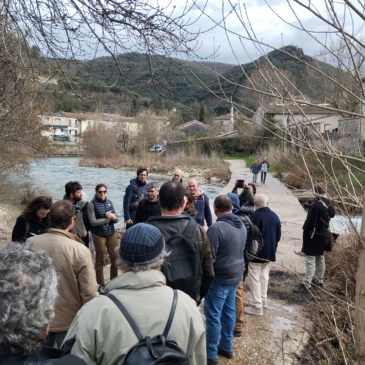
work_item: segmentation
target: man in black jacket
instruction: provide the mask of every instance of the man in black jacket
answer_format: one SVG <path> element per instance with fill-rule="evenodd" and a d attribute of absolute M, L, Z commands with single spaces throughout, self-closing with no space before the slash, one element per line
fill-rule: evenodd
<path fill-rule="evenodd" d="M 306 293 L 313 283 L 322 287 L 325 270 L 325 261 L 324 252 L 331 238 L 331 234 L 329 230 L 329 220 L 335 216 L 335 211 L 330 201 L 325 197 L 326 191 L 322 186 L 316 185 L 314 189 L 317 196 L 313 202 L 308 212 L 306 220 L 303 226 L 303 244 L 302 251 L 305 255 L 306 265 L 306 271 L 303 284 L 293 289 L 293 292 L 301 294 L 302 293 Z"/>
<path fill-rule="evenodd" d="M 161 208 L 158 199 L 159 188 L 156 182 L 152 182 L 147 184 L 146 191 L 146 198 L 139 203 L 136 213 L 134 224 L 141 223 L 147 221 L 149 217 L 156 216 L 161 216 Z"/>

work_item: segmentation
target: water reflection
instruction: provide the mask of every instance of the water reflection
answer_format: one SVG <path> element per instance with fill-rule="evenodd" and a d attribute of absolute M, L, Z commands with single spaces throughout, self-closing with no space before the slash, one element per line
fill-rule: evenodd
<path fill-rule="evenodd" d="M 64 185 L 69 181 L 79 181 L 83 187 L 83 191 L 89 201 L 94 197 L 94 189 L 97 183 L 105 183 L 108 188 L 108 198 L 113 202 L 119 218 L 123 217 L 123 199 L 125 190 L 131 179 L 136 178 L 136 171 L 127 171 L 108 168 L 78 167 L 79 158 L 59 157 L 44 159 L 31 164 L 30 168 L 27 174 L 14 171 L 9 176 L 9 180 L 24 189 L 34 189 L 42 194 L 52 196 L 55 201 L 63 198 L 64 194 Z M 221 186 L 209 184 L 200 184 L 200 186 L 206 193 L 210 200 L 214 200 L 222 188 Z M 154 174 L 152 172 L 148 177 L 148 181 L 159 181 L 161 184 L 173 178 L 169 175 Z M 121 218 L 117 226 L 122 226 L 125 220 Z"/>

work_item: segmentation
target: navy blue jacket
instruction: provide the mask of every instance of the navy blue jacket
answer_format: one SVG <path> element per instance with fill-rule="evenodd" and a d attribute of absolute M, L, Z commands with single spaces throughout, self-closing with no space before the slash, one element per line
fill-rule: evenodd
<path fill-rule="evenodd" d="M 115 214 L 113 203 L 107 198 L 104 200 L 100 200 L 95 196 L 93 200 L 89 203 L 88 208 L 88 214 L 90 223 L 92 227 L 91 232 L 97 236 L 108 237 L 112 236 L 115 232 L 114 224 L 119 220 L 117 219 L 114 221 L 109 221 L 105 216 L 107 211 L 113 211 Z"/>
<path fill-rule="evenodd" d="M 251 218 L 253 222 L 260 230 L 262 234 L 264 245 L 262 249 L 258 255 L 261 258 L 275 262 L 276 260 L 276 252 L 278 243 L 281 237 L 281 223 L 279 217 L 271 209 L 267 207 L 263 207 L 258 209 L 252 213 Z M 256 262 L 255 260 L 252 262 Z"/>
<path fill-rule="evenodd" d="M 146 196 L 146 187 L 147 183 L 145 182 L 141 182 L 137 178 L 130 180 L 130 183 L 126 189 L 123 201 L 124 219 L 127 220 L 132 219 L 132 221 L 134 221 L 136 213 L 137 207 L 133 209 L 133 203 L 137 201 L 141 196 L 143 194 L 145 198 Z"/>
<path fill-rule="evenodd" d="M 204 221 L 206 220 L 207 225 L 209 228 L 212 224 L 212 216 L 209 203 L 209 199 L 207 195 L 203 192 L 197 196 L 199 197 L 194 198 L 194 205 L 197 212 L 197 223 L 202 226 L 204 226 Z"/>

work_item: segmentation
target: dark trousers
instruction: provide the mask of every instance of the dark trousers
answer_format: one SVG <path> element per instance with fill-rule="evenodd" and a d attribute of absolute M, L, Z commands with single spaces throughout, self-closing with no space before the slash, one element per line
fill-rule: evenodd
<path fill-rule="evenodd" d="M 267 172 L 261 172 L 261 182 L 265 183 L 266 180 L 266 176 Z"/>

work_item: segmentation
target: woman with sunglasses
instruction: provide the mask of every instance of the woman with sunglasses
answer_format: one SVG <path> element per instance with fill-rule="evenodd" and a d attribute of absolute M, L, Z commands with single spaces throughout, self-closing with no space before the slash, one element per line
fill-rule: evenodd
<path fill-rule="evenodd" d="M 110 279 L 112 279 L 118 275 L 116 261 L 118 257 L 116 250 L 118 243 L 117 235 L 116 234 L 114 224 L 118 222 L 118 218 L 115 212 L 113 204 L 106 196 L 107 192 L 107 186 L 104 184 L 98 184 L 95 188 L 95 195 L 92 201 L 88 205 L 88 215 L 90 223 L 96 255 L 96 260 L 95 267 L 97 283 L 101 286 L 105 285 L 104 276 L 104 260 L 105 248 L 107 249 L 111 262 Z"/>

